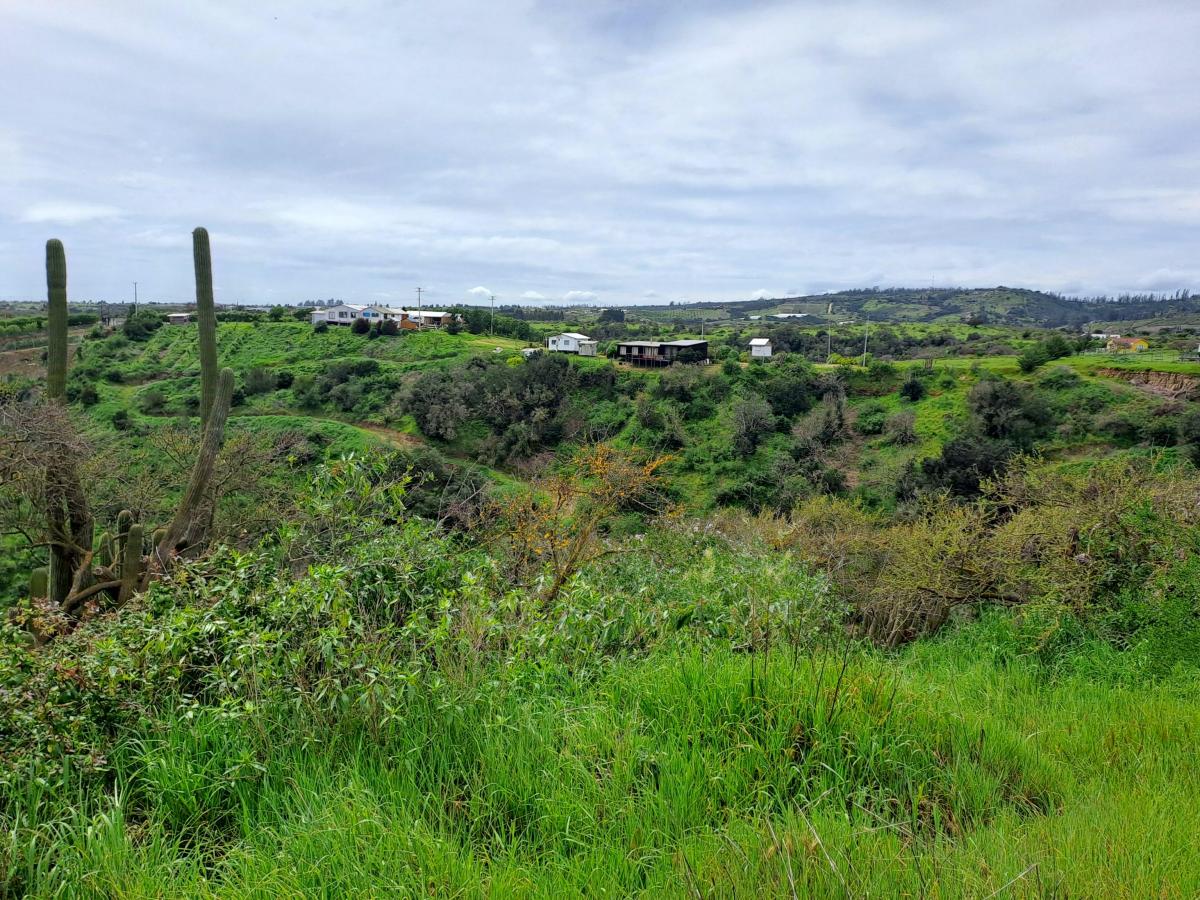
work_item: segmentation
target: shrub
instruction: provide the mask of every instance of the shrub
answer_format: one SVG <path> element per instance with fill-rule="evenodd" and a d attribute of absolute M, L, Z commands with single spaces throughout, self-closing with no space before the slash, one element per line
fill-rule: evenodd
<path fill-rule="evenodd" d="M 883 432 L 888 418 L 886 408 L 878 403 L 869 403 L 859 408 L 854 424 L 855 430 L 864 435 L 877 435 Z"/>
<path fill-rule="evenodd" d="M 273 391 L 277 388 L 277 377 L 268 368 L 261 366 L 256 366 L 251 368 L 245 373 L 244 384 L 246 394 L 251 395 L 263 394 Z"/>
<path fill-rule="evenodd" d="M 124 409 L 119 409 L 113 413 L 111 420 L 113 427 L 119 431 L 125 431 L 129 429 L 130 425 L 130 417 L 128 411 Z"/>
<path fill-rule="evenodd" d="M 889 439 L 894 443 L 900 445 L 909 445 L 917 442 L 918 438 L 915 428 L 915 413 L 906 410 L 893 415 L 887 419 L 886 427 Z"/>
<path fill-rule="evenodd" d="M 911 402 L 917 402 L 924 398 L 927 392 L 925 384 L 917 375 L 915 370 L 910 370 L 910 373 L 899 389 L 899 393 L 902 398 Z"/>
<path fill-rule="evenodd" d="M 315 333 L 322 334 L 328 332 L 329 328 L 328 322 L 322 320 L 314 324 L 313 328 Z"/>
<path fill-rule="evenodd" d="M 156 387 L 151 387 L 141 393 L 138 398 L 138 406 L 142 413 L 148 415 L 157 415 L 161 414 L 165 407 L 167 398 L 164 392 L 160 389 Z"/>
<path fill-rule="evenodd" d="M 352 332 L 356 334 L 367 334 L 371 328 L 369 321 L 361 317 L 357 317 L 354 321 L 351 327 Z"/>

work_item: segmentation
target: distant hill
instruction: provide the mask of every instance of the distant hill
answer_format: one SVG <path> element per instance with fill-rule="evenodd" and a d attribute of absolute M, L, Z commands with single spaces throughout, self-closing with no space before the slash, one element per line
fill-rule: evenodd
<path fill-rule="evenodd" d="M 816 322 L 868 316 L 874 321 L 939 323 L 962 322 L 1016 326 L 1051 327 L 1080 327 L 1094 321 L 1112 322 L 1151 319 L 1200 313 L 1200 298 L 1184 293 L 1168 298 L 1151 295 L 1129 295 L 1116 298 L 1070 298 L 1047 292 L 1001 286 L 993 288 L 956 288 L 934 289 L 885 288 L 860 289 L 829 294 L 727 302 L 700 302 L 651 307 L 638 307 L 636 312 L 656 318 L 686 315 L 690 310 L 711 317 L 713 313 L 735 319 L 789 313 L 806 313 Z"/>

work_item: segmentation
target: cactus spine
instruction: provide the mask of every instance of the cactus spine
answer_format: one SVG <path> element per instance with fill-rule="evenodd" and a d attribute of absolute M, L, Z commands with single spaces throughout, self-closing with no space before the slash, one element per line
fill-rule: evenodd
<path fill-rule="evenodd" d="M 65 399 L 68 342 L 67 337 L 68 306 L 67 302 L 65 250 L 61 241 L 56 238 L 46 242 L 46 266 L 48 305 L 47 395 L 52 399 L 60 402 Z"/>
<path fill-rule="evenodd" d="M 218 366 L 216 338 L 216 320 L 212 281 L 211 249 L 208 232 L 204 227 L 198 227 L 193 232 L 193 250 L 196 292 L 197 322 L 201 376 L 201 397 L 200 408 L 201 428 L 206 427 L 217 396 Z"/>

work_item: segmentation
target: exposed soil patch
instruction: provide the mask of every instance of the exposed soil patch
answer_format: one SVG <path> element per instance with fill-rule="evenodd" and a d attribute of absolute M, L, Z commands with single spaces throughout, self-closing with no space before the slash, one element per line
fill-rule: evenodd
<path fill-rule="evenodd" d="M 1098 374 L 1125 382 L 1162 397 L 1188 400 L 1200 398 L 1200 377 L 1174 372 L 1139 371 L 1111 368 L 1097 369 Z"/>

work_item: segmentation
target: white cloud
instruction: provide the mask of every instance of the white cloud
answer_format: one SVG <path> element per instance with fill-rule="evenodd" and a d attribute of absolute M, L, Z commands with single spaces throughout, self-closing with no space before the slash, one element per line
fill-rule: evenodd
<path fill-rule="evenodd" d="M 523 293 L 520 297 L 524 300 L 532 302 L 538 302 L 546 300 L 546 296 L 536 291 L 529 290 Z"/>
<path fill-rule="evenodd" d="M 569 304 L 586 304 L 593 303 L 597 298 L 597 294 L 593 292 L 589 291 L 571 290 L 562 295 L 562 302 Z"/>
<path fill-rule="evenodd" d="M 27 207 L 22 216 L 22 222 L 39 224 L 46 223 L 73 225 L 114 218 L 120 215 L 120 210 L 115 207 L 99 204 L 68 202 L 43 202 Z"/>
<path fill-rule="evenodd" d="M 123 298 L 131 269 L 162 298 L 186 299 L 192 291 L 187 239 L 196 223 L 210 226 L 216 264 L 228 291 L 249 301 L 269 290 L 293 300 L 365 295 L 420 284 L 538 283 L 547 296 L 580 295 L 575 284 L 593 284 L 608 303 L 654 301 L 646 283 L 672 297 L 739 298 L 751 282 L 833 288 L 886 284 L 1009 284 L 1115 290 L 1192 266 L 1200 221 L 1200 114 L 1192 86 L 1200 82 L 1200 5 L 1191 0 L 1092 0 L 1084 17 L 1075 4 L 1014 0 L 1007 4 L 847 2 L 644 4 L 637 16 L 610 15 L 573 4 L 502 4 L 455 0 L 417 18 L 378 0 L 349 3 L 336 14 L 303 4 L 42 3 L 0 3 L 0 83 L 14 83 L 36 70 L 43 103 L 30 104 L 20 91 L 0 92 L 0 296 L 39 297 L 45 280 L 38 246 L 50 224 L 69 227 L 73 290 L 82 296 Z"/>
<path fill-rule="evenodd" d="M 466 291 L 465 294 L 468 298 L 478 301 L 487 301 L 492 295 L 492 291 L 483 286 L 477 286 Z"/>
<path fill-rule="evenodd" d="M 775 294 L 764 289 L 760 288 L 751 294 L 751 299 L 756 300 L 761 300 L 774 298 Z"/>

